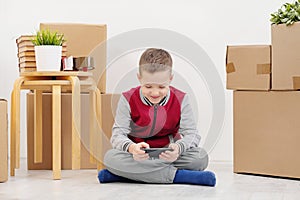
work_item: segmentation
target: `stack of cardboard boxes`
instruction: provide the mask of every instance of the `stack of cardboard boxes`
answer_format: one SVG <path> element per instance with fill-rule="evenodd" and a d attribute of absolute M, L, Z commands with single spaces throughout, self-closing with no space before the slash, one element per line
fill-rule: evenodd
<path fill-rule="evenodd" d="M 233 94 L 234 134 L 234 172 L 239 173 L 246 173 L 267 175 L 294 178 L 300 178 L 300 158 L 298 154 L 300 151 L 299 140 L 300 142 L 300 91 L 296 91 L 300 88 L 300 58 L 299 54 L 300 48 L 300 22 L 288 27 L 285 25 L 272 25 L 272 45 L 248 46 L 228 46 L 226 60 L 227 82 L 227 89 L 234 90 Z"/>
<path fill-rule="evenodd" d="M 106 25 L 87 24 L 45 23 L 40 23 L 40 29 L 44 29 L 55 30 L 64 34 L 68 47 L 67 56 L 73 56 L 74 58 L 85 57 L 93 57 L 94 61 L 93 77 L 101 93 L 102 121 L 101 121 L 103 132 L 110 137 L 112 124 L 113 124 L 113 115 L 115 106 L 119 97 L 117 94 L 106 94 L 106 42 L 107 32 Z M 33 144 L 34 140 L 33 135 L 34 130 L 33 127 L 33 121 L 34 101 L 32 92 L 27 94 L 27 137 L 28 169 L 52 169 L 52 126 L 51 107 L 52 103 L 51 94 L 43 94 L 43 117 L 42 121 L 43 127 L 43 159 L 41 163 L 35 163 L 33 157 L 34 153 Z M 72 130 L 71 121 L 72 117 L 71 106 L 71 93 L 63 93 L 62 96 L 62 152 L 62 169 L 71 169 L 72 163 L 71 159 L 72 157 L 71 140 Z M 87 169 L 96 168 L 96 164 L 90 161 L 90 135 L 90 111 L 89 109 L 90 97 L 89 93 L 81 92 L 81 139 L 82 143 L 81 148 L 81 169 Z M 102 141 L 97 141 L 96 144 L 103 146 Z"/>

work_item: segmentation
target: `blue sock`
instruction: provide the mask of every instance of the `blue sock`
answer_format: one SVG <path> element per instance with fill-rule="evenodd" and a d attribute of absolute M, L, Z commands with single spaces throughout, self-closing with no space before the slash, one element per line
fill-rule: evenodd
<path fill-rule="evenodd" d="M 135 181 L 119 176 L 114 174 L 110 172 L 106 169 L 102 169 L 104 170 L 99 171 L 98 176 L 99 182 L 102 183 L 121 182 L 133 182 Z"/>
<path fill-rule="evenodd" d="M 209 171 L 202 171 L 184 170 L 177 170 L 173 183 L 184 184 L 206 185 L 209 186 L 215 186 L 216 182 L 216 178 L 214 173 Z"/>

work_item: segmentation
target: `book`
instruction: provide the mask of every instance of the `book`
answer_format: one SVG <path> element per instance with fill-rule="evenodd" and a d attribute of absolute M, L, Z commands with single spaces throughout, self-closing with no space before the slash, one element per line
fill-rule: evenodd
<path fill-rule="evenodd" d="M 18 53 L 28 51 L 34 51 L 34 46 L 23 46 L 18 48 Z M 62 52 L 67 52 L 66 46 L 65 48 L 63 45 L 62 50 Z"/>
<path fill-rule="evenodd" d="M 24 63 L 19 63 L 19 68 L 35 67 L 36 67 L 36 62 L 22 62 Z"/>
<path fill-rule="evenodd" d="M 35 61 L 35 56 L 27 56 L 23 57 L 19 57 L 19 63 L 28 62 L 35 62 L 36 60 Z"/>
<path fill-rule="evenodd" d="M 29 46 L 30 47 L 35 45 L 31 42 L 33 41 L 23 41 L 19 43 L 17 43 L 18 48 L 25 46 Z"/>
<path fill-rule="evenodd" d="M 21 35 L 20 37 L 16 39 L 16 43 L 18 44 L 24 41 L 30 41 L 36 36 L 34 35 Z"/>
<path fill-rule="evenodd" d="M 34 52 L 34 46 L 22 46 L 24 47 L 19 47 L 18 49 L 18 53 L 28 51 Z"/>
<path fill-rule="evenodd" d="M 17 43 L 17 45 L 19 48 L 22 47 L 26 46 L 30 47 L 35 46 L 32 42 L 31 40 L 25 40 L 23 41 L 19 42 L 21 43 Z M 67 43 L 63 43 L 62 45 L 63 49 L 68 46 L 65 44 Z"/>
<path fill-rule="evenodd" d="M 31 72 L 36 71 L 36 67 L 20 67 L 19 70 L 20 73 L 25 72 Z"/>
<path fill-rule="evenodd" d="M 17 55 L 19 58 L 29 56 L 35 56 L 35 52 L 33 51 L 22 51 L 24 52 L 19 52 Z"/>
<path fill-rule="evenodd" d="M 25 57 L 33 57 L 31 56 L 35 57 L 35 51 L 21 51 L 23 52 L 20 52 L 16 55 L 20 58 Z M 67 56 L 67 52 L 62 52 L 62 57 L 66 57 Z"/>

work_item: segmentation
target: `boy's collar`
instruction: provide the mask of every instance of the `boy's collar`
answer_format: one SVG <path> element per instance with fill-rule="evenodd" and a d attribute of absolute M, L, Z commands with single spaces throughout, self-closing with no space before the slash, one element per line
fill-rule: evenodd
<path fill-rule="evenodd" d="M 152 101 L 151 103 L 149 99 L 142 94 L 142 91 L 140 87 L 139 92 L 141 101 L 146 105 L 151 106 L 155 105 L 152 103 Z M 170 97 L 170 88 L 167 94 L 158 104 L 158 105 L 162 106 L 166 105 L 166 104 L 168 101 Z"/>

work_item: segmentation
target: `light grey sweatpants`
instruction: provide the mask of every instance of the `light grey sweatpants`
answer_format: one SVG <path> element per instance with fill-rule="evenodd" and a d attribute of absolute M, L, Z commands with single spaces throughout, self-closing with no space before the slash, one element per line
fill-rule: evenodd
<path fill-rule="evenodd" d="M 150 183 L 172 183 L 176 173 L 177 169 L 199 170 L 203 170 L 207 167 L 208 163 L 208 156 L 205 150 L 198 147 L 189 149 L 180 155 L 180 156 L 176 161 L 172 163 L 159 159 L 139 161 L 135 161 L 131 153 L 114 149 L 109 150 L 105 155 L 104 159 L 104 163 L 108 170 L 113 173 L 120 176 L 133 180 Z"/>

